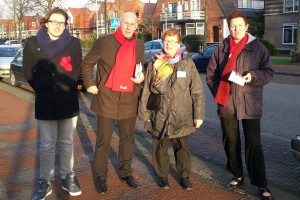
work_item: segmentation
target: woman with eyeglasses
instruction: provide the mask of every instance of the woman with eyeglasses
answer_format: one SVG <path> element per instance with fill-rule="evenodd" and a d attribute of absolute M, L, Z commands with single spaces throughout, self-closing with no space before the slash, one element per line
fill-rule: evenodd
<path fill-rule="evenodd" d="M 163 48 L 160 55 L 156 55 L 156 59 L 148 65 L 139 106 L 139 116 L 140 120 L 145 121 L 145 127 L 153 136 L 152 146 L 153 154 L 153 163 L 156 175 L 158 176 L 158 185 L 164 189 L 169 189 L 168 172 L 169 174 L 169 160 L 168 149 L 170 142 L 172 142 L 175 158 L 176 166 L 180 179 L 180 185 L 187 190 L 192 190 L 192 185 L 189 179 L 191 171 L 191 156 L 189 148 L 189 135 L 195 132 L 195 128 L 199 128 L 203 122 L 205 111 L 205 103 L 204 92 L 201 80 L 197 70 L 192 60 L 188 57 L 182 54 L 180 47 L 181 41 L 181 34 L 175 29 L 171 28 L 164 33 L 162 37 L 163 44 Z M 160 96 L 160 102 L 156 106 L 150 105 L 150 100 L 152 95 Z"/>
<path fill-rule="evenodd" d="M 75 182 L 75 174 L 73 169 L 74 163 L 74 145 L 73 138 L 79 112 L 79 106 L 77 90 L 77 79 L 81 72 L 81 67 L 82 55 L 80 41 L 76 38 L 71 36 L 70 32 L 66 28 L 68 17 L 67 13 L 63 10 L 58 8 L 54 8 L 40 21 L 41 27 L 36 36 L 28 38 L 24 49 L 23 58 L 24 75 L 35 92 L 35 116 L 37 123 L 40 142 L 39 150 L 40 164 L 40 172 L 36 191 L 33 196 L 33 200 L 45 199 L 52 192 L 51 183 L 55 175 L 55 165 L 56 143 L 59 151 L 58 155 L 60 163 L 60 174 L 62 181 L 62 189 L 66 190 L 72 196 L 76 196 L 81 194 L 81 190 Z"/>

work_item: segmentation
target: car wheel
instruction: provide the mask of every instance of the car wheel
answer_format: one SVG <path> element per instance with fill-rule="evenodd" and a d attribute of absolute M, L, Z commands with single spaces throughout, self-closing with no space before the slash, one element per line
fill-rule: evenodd
<path fill-rule="evenodd" d="M 20 87 L 21 85 L 16 79 L 15 75 L 13 71 L 10 71 L 10 79 L 11 85 L 12 85 L 16 87 Z"/>

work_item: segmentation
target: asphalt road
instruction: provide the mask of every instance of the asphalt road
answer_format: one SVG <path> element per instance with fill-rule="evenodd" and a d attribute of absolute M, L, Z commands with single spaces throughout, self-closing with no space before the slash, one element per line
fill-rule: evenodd
<path fill-rule="evenodd" d="M 264 112 L 261 123 L 262 134 L 270 134 L 275 136 L 279 136 L 282 139 L 290 140 L 294 135 L 299 134 L 300 126 L 300 84 L 300 76 L 292 76 L 275 74 L 274 79 L 270 83 L 265 86 L 264 91 Z M 206 109 L 206 121 L 219 122 L 216 111 L 217 107 L 211 94 L 206 84 L 205 73 L 200 74 L 205 89 Z"/>

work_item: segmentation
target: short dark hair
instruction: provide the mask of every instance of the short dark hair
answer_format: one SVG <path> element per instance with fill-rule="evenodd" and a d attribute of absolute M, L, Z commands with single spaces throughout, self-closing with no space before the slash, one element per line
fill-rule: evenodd
<path fill-rule="evenodd" d="M 48 19 L 52 16 L 50 15 L 56 14 L 60 14 L 64 16 L 65 18 L 65 25 L 69 24 L 67 23 L 68 19 L 68 15 L 64 10 L 57 7 L 56 7 L 54 8 L 46 14 L 46 16 L 40 20 L 40 25 L 43 27 L 45 27 L 45 24 L 50 20 Z"/>
<path fill-rule="evenodd" d="M 235 11 L 231 11 L 228 15 L 226 19 L 227 21 L 228 27 L 230 26 L 230 22 L 233 18 L 237 18 L 240 17 L 244 19 L 246 25 L 248 24 L 246 15 L 245 14 L 245 13 L 239 10 L 233 10 Z"/>
<path fill-rule="evenodd" d="M 162 37 L 162 41 L 164 41 L 167 36 L 177 36 L 178 43 L 181 43 L 181 35 L 178 30 L 174 28 L 171 28 L 169 29 L 163 33 Z"/>

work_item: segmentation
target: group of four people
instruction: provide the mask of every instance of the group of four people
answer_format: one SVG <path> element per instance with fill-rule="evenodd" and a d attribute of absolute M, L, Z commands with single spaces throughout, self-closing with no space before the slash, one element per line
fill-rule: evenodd
<path fill-rule="evenodd" d="M 120 135 L 118 158 L 121 181 L 136 189 L 141 185 L 133 178 L 131 165 L 134 155 L 134 133 L 137 114 L 141 120 L 145 122 L 145 127 L 153 136 L 153 166 L 158 179 L 158 185 L 164 189 L 170 188 L 168 180 L 169 163 L 168 146 L 172 142 L 181 187 L 188 190 L 193 189 L 189 178 L 191 171 L 191 154 L 189 148 L 189 135 L 195 132 L 195 128 L 199 128 L 203 122 L 205 113 L 205 101 L 203 85 L 194 63 L 180 51 L 181 35 L 176 29 L 169 29 L 162 35 L 163 49 L 137 77 L 134 76 L 136 68 L 144 65 L 144 45 L 137 37 L 135 31 L 138 25 L 136 16 L 129 12 L 122 15 L 119 27 L 115 33 L 98 38 L 82 62 L 82 54 L 79 40 L 73 37 L 66 28 L 68 16 L 62 9 L 54 8 L 41 21 L 41 28 L 36 36 L 28 38 L 24 50 L 24 75 L 36 93 L 35 110 L 40 141 L 39 153 L 40 159 L 40 173 L 38 181 L 38 188 L 34 194 L 33 200 L 44 199 L 52 192 L 51 183 L 55 175 L 55 160 L 56 144 L 58 144 L 62 188 L 74 197 L 83 193 L 75 181 L 74 167 L 74 146 L 73 137 L 79 111 L 77 91 L 77 78 L 82 71 L 84 83 L 88 92 L 93 94 L 91 110 L 97 114 L 97 135 L 94 159 L 94 168 L 96 176 L 96 190 L 100 193 L 107 193 L 106 185 L 110 144 L 116 120 Z M 272 199 L 266 180 L 264 160 L 260 139 L 260 120 L 262 113 L 262 87 L 272 79 L 274 71 L 267 51 L 258 39 L 246 32 L 248 27 L 245 15 L 239 11 L 232 11 L 227 18 L 230 34 L 214 53 L 207 70 L 207 83 L 217 103 L 223 134 L 223 143 L 228 161 L 227 167 L 235 177 L 227 186 L 234 189 L 244 182 L 241 154 L 241 145 L 238 121 L 242 120 L 246 146 L 246 163 L 251 183 L 258 187 L 263 199 Z M 240 73 L 245 81 L 244 87 L 228 81 L 228 76 L 232 70 Z M 159 100 L 155 108 L 147 106 L 152 96 Z M 96 80 L 93 79 L 94 65 L 97 65 Z"/>

